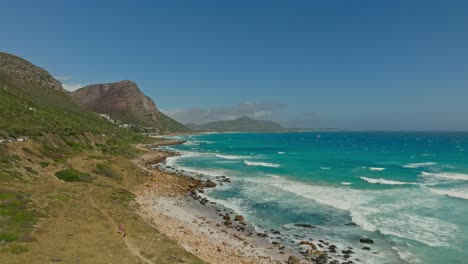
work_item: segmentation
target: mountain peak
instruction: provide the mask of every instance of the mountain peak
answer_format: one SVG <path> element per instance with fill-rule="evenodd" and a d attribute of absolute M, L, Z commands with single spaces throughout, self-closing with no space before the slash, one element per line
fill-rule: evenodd
<path fill-rule="evenodd" d="M 111 83 L 93 84 L 79 89 L 69 94 L 78 103 L 98 113 L 107 114 L 114 119 L 122 121 L 127 123 L 139 125 L 147 127 L 156 127 L 163 131 L 186 131 L 187 128 L 166 116 L 158 110 L 153 100 L 145 95 L 138 87 L 136 83 L 130 80 L 122 80 L 122 81 Z"/>
<path fill-rule="evenodd" d="M 234 120 L 242 121 L 242 120 L 246 121 L 250 121 L 255 120 L 247 116 L 242 116 Z"/>

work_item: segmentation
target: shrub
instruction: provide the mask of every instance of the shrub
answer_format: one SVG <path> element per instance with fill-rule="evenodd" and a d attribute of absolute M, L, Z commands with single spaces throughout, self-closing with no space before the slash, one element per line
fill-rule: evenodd
<path fill-rule="evenodd" d="M 92 179 L 90 175 L 86 173 L 82 172 L 79 171 L 72 168 L 69 168 L 55 173 L 56 177 L 66 182 L 90 182 Z"/>
<path fill-rule="evenodd" d="M 49 162 L 43 161 L 42 161 L 38 163 L 40 164 L 39 165 L 43 168 L 44 168 L 49 166 Z"/>
<path fill-rule="evenodd" d="M 134 200 L 136 196 L 131 192 L 125 189 L 118 189 L 117 191 L 112 193 L 111 198 L 113 202 L 120 204 L 126 205 Z"/>

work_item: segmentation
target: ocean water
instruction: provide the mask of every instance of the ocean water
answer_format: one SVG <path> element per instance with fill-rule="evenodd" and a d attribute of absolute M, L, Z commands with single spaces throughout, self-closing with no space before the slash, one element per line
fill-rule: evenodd
<path fill-rule="evenodd" d="M 294 247 L 303 239 L 324 240 L 337 245 L 340 250 L 351 247 L 355 253 L 351 259 L 359 258 L 361 263 L 468 263 L 468 133 L 400 132 L 310 132 L 306 133 L 225 133 L 178 137 L 188 141 L 182 145 L 168 147 L 183 153 L 180 157 L 169 158 L 167 166 L 174 166 L 189 172 L 202 173 L 206 179 L 224 175 L 230 177 L 232 182 L 210 190 L 205 194 L 208 198 L 240 213 L 259 231 L 279 230 L 280 234 L 271 235 L 275 239 Z M 362 237 L 374 239 L 374 244 L 366 245 L 359 242 Z M 313 225 L 317 228 L 295 227 L 297 223 Z M 369 246 L 371 250 L 362 250 L 363 246 Z"/>

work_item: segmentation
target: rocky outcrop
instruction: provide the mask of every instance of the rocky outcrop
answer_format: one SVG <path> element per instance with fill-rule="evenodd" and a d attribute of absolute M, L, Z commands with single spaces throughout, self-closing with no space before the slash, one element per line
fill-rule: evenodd
<path fill-rule="evenodd" d="M 71 97 L 78 103 L 98 113 L 106 113 L 110 115 L 120 113 L 125 113 L 132 114 L 139 118 L 144 118 L 149 119 L 154 118 L 156 113 L 159 112 L 153 101 L 142 93 L 134 82 L 126 80 L 115 83 L 96 84 L 87 86 L 71 93 Z"/>
<path fill-rule="evenodd" d="M 371 239 L 369 238 L 361 238 L 360 241 L 361 243 L 372 244 L 375 242 Z"/>
<path fill-rule="evenodd" d="M 140 125 L 140 126 L 157 128 L 163 132 L 180 131 L 187 131 L 188 129 L 165 115 L 158 110 L 153 100 L 145 95 L 143 93 L 134 82 L 127 80 L 114 83 L 95 84 L 84 87 L 74 92 L 70 93 L 71 98 L 76 102 L 95 112 L 103 114 L 107 114 L 113 119 L 121 121 L 130 124 Z"/>

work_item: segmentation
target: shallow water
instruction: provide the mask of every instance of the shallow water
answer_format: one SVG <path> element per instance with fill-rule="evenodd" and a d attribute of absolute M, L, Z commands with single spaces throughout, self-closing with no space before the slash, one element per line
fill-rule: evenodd
<path fill-rule="evenodd" d="M 467 263 L 468 255 L 468 167 L 468 133 L 441 133 L 327 132 L 311 133 L 236 133 L 210 134 L 182 137 L 189 141 L 183 145 L 168 147 L 184 153 L 181 157 L 169 158 L 168 165 L 189 171 L 201 173 L 208 178 L 224 175 L 229 176 L 232 182 L 209 191 L 206 196 L 242 214 L 260 231 L 278 230 L 274 237 L 293 246 L 302 239 L 323 239 L 342 248 L 351 246 L 362 263 Z M 370 237 L 375 241 L 370 251 L 360 249 L 365 245 L 358 242 L 361 237 Z M 317 228 L 306 228 L 294 226 L 298 223 L 312 224 Z"/>

